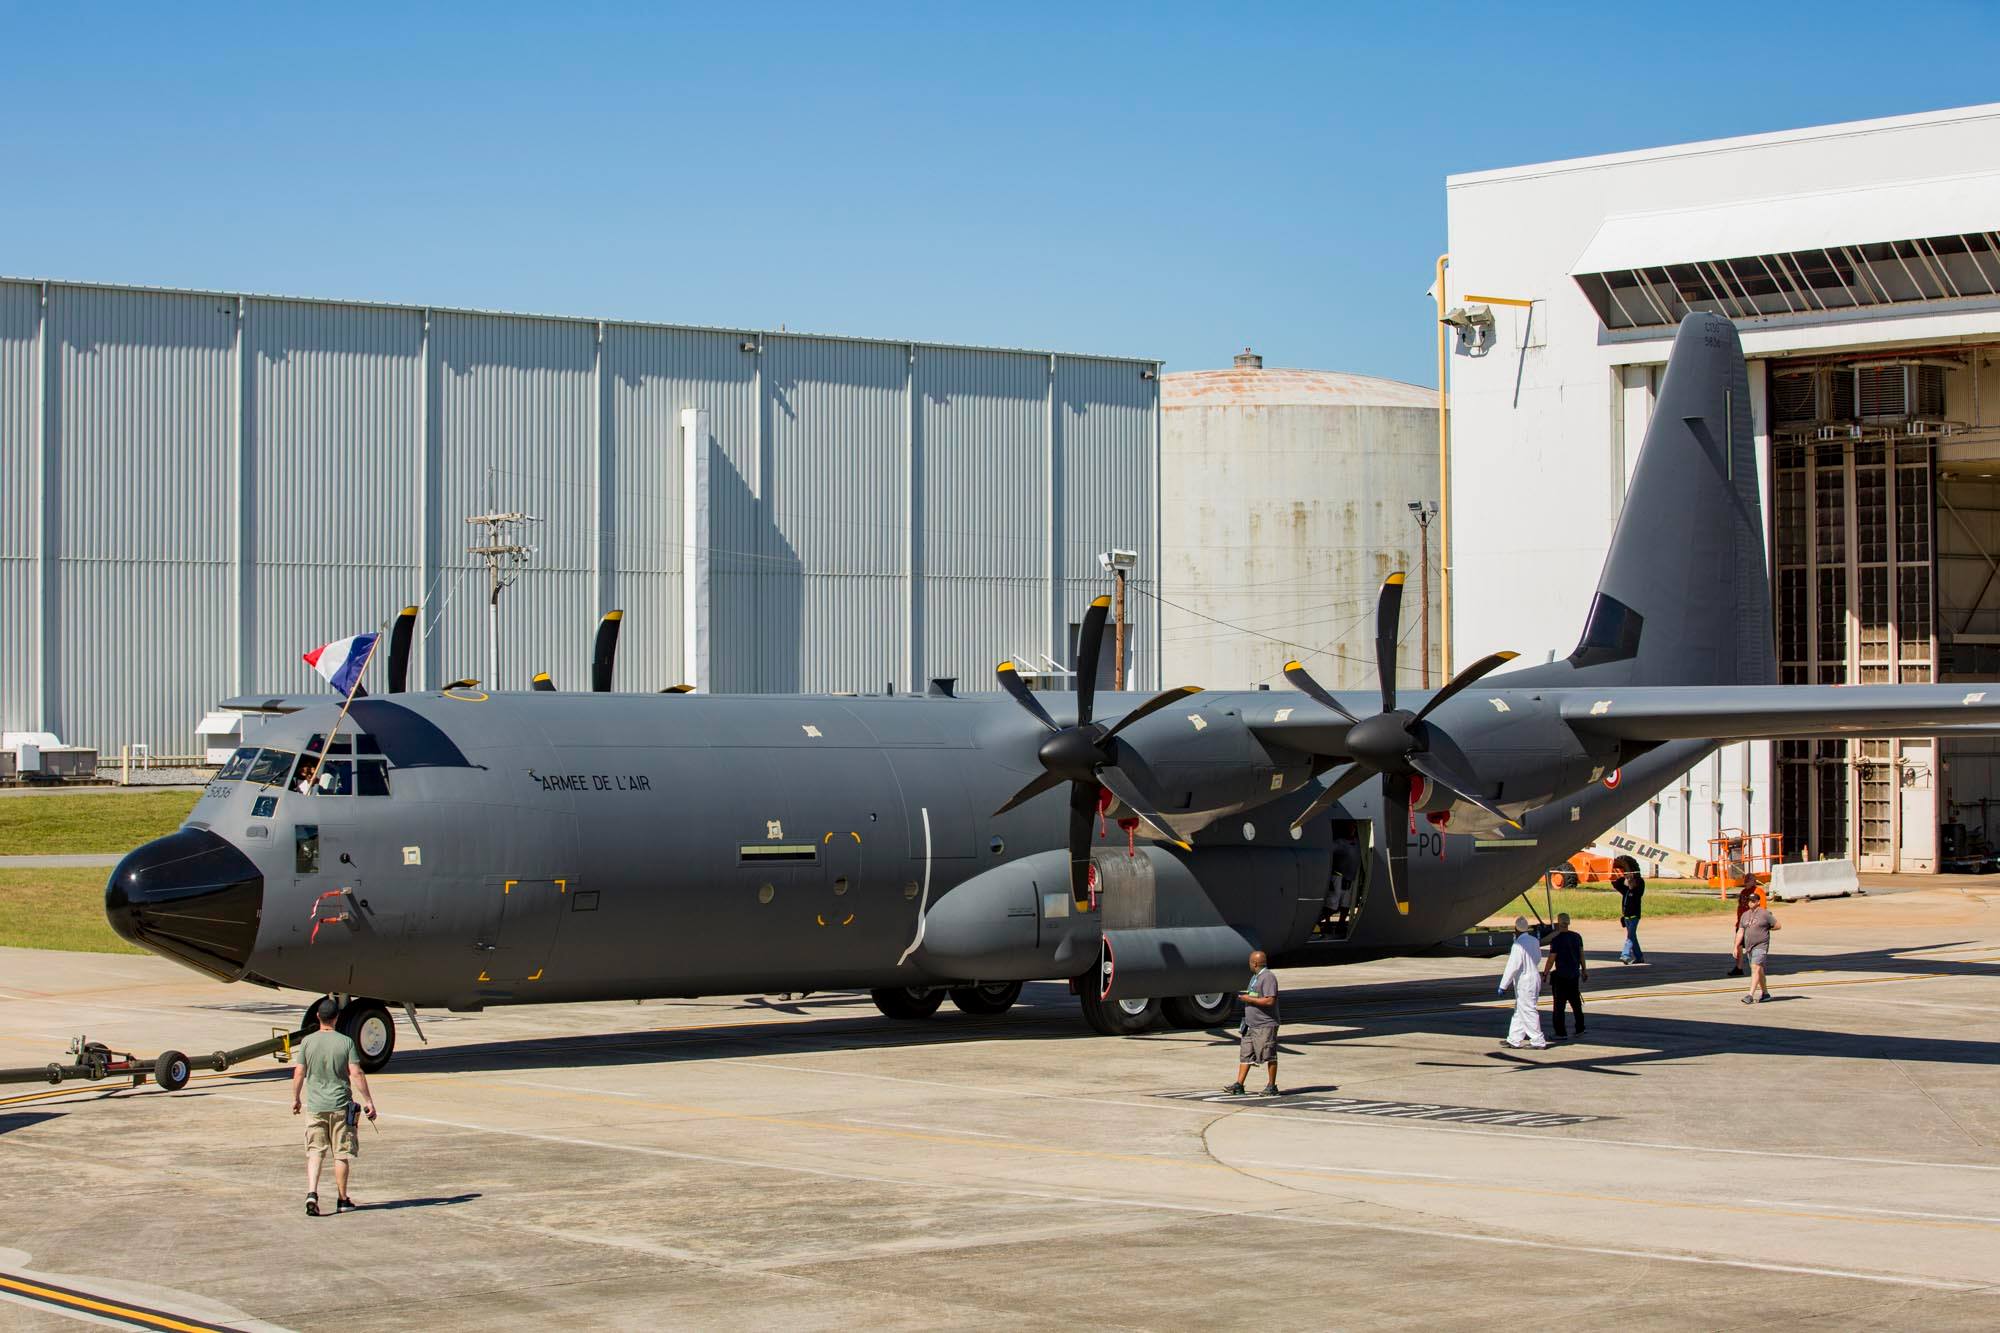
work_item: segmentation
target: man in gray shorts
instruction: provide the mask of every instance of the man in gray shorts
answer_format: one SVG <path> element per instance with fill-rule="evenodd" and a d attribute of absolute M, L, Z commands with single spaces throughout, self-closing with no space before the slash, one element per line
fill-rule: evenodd
<path fill-rule="evenodd" d="M 1253 976 L 1240 995 L 1244 1008 L 1239 1068 L 1234 1082 L 1223 1089 L 1225 1093 L 1240 1095 L 1245 1092 L 1244 1080 L 1251 1066 L 1262 1063 L 1267 1066 L 1268 1081 L 1262 1095 L 1273 1096 L 1280 1095 L 1277 1079 L 1277 1037 L 1279 1018 L 1278 984 L 1275 974 L 1269 970 L 1265 953 L 1260 950 L 1248 956 Z"/>
<path fill-rule="evenodd" d="M 1750 967 L 1750 988 L 1741 1001 L 1747 1005 L 1769 999 L 1766 968 L 1772 932 L 1781 928 L 1767 907 L 1760 903 L 1743 912 L 1737 922 L 1736 947 Z"/>

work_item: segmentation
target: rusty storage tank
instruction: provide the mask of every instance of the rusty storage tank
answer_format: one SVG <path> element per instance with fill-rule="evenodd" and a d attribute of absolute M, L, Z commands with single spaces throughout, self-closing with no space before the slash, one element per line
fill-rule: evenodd
<path fill-rule="evenodd" d="M 1170 373 L 1162 377 L 1161 536 L 1161 680 L 1215 688 L 1284 687 L 1282 667 L 1296 656 L 1329 688 L 1374 687 L 1373 607 L 1381 579 L 1396 569 L 1407 570 L 1398 684 L 1414 689 L 1420 683 L 1420 526 L 1409 505 L 1438 500 L 1438 426 L 1434 390 L 1392 380 L 1336 372 L 1266 367 L 1247 347 L 1230 369 Z M 1431 683 L 1440 685 L 1439 526 L 1434 518 L 1429 531 Z"/>

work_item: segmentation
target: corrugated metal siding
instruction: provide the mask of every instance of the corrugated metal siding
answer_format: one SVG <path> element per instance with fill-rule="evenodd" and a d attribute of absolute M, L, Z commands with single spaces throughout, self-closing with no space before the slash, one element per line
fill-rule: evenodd
<path fill-rule="evenodd" d="M 424 483 L 423 326 L 421 312 L 257 300 L 246 303 L 244 335 L 247 491 L 255 498 L 244 551 L 253 569 L 246 608 L 248 643 L 242 688 L 307 691 L 319 681 L 298 655 L 324 640 L 378 627 L 398 607 L 418 601 L 425 591 L 421 497 Z"/>
<path fill-rule="evenodd" d="M 232 542 L 238 503 L 232 460 L 237 421 L 233 374 L 236 310 L 229 297 L 152 295 L 52 286 L 47 310 L 53 357 L 51 418 L 58 455 L 59 614 L 54 628 L 60 664 L 43 724 L 69 741 L 111 750 L 126 741 L 168 744 L 191 736 L 194 723 L 231 674 L 233 657 Z M 132 670 L 134 645 L 173 645 L 172 671 Z"/>
<path fill-rule="evenodd" d="M 918 678 L 957 677 L 966 689 L 989 689 L 995 663 L 1015 655 L 1044 649 L 1050 601 L 1047 581 L 1050 499 L 1047 479 L 1049 358 L 921 348 L 915 363 L 917 446 L 921 525 L 916 541 Z"/>
<path fill-rule="evenodd" d="M 708 409 L 717 474 L 712 513 L 715 689 L 912 689 L 927 675 L 957 675 L 981 689 L 1000 655 L 1064 648 L 1047 569 L 1067 570 L 1072 616 L 1103 583 L 1093 553 L 1147 526 L 1154 448 L 1151 392 L 1136 363 L 1062 358 L 1055 388 L 1057 485 L 1095 502 L 1057 505 L 1048 492 L 1050 357 L 1040 354 L 917 346 L 882 342 L 542 319 L 297 300 L 48 284 L 48 388 L 58 560 L 50 651 L 32 639 L 37 627 L 42 363 L 35 346 L 40 283 L 0 282 L 0 588 L 11 651 L 0 655 L 0 702 L 6 727 L 44 727 L 111 753 L 125 740 L 186 753 L 201 712 L 238 689 L 316 689 L 297 654 L 314 643 L 373 627 L 428 592 L 419 681 L 487 674 L 484 575 L 463 551 L 481 534 L 462 519 L 489 506 L 541 515 L 526 539 L 540 549 L 502 603 L 504 688 L 547 668 L 566 689 L 585 688 L 590 635 L 600 609 L 626 607 L 618 687 L 651 690 L 680 680 L 683 570 L 681 408 Z M 133 671 L 133 645 L 172 644 L 172 672 Z M 912 593 L 912 566 L 930 580 Z"/>
<path fill-rule="evenodd" d="M 438 453 L 432 502 L 441 564 L 448 569 L 478 563 L 464 552 L 486 532 L 465 524 L 464 517 L 492 508 L 536 515 L 523 540 L 537 549 L 519 582 L 501 596 L 501 678 L 490 687 L 524 690 L 537 670 L 548 670 L 571 688 L 586 685 L 590 635 L 599 610 L 592 582 L 598 497 L 594 382 L 595 332 L 590 324 L 450 314 L 434 317 L 431 330 L 433 431 Z M 463 675 L 485 678 L 488 655 L 483 574 L 473 574 L 430 636 L 429 669 L 437 682 Z"/>
<path fill-rule="evenodd" d="M 27 729 L 39 719 L 38 693 L 40 648 L 36 632 L 40 590 L 38 482 L 41 461 L 38 346 L 39 290 L 31 284 L 0 283 L 0 633 L 9 647 L 0 653 L 0 730 Z"/>
<path fill-rule="evenodd" d="M 773 336 L 766 340 L 763 360 L 766 424 L 763 508 L 768 517 L 757 580 L 757 623 L 760 633 L 759 688 L 766 691 L 876 690 L 905 672 L 907 477 L 908 354 L 903 348 Z"/>
<path fill-rule="evenodd" d="M 686 408 L 704 408 L 710 413 L 711 448 L 728 439 L 740 450 L 752 449 L 756 430 L 756 357 L 742 350 L 739 334 L 607 325 L 604 350 L 604 414 L 608 434 L 610 515 L 608 542 L 612 572 L 608 601 L 627 610 L 614 685 L 623 690 L 656 690 L 679 682 L 683 676 L 682 581 L 689 538 L 683 531 L 680 414 Z"/>
<path fill-rule="evenodd" d="M 1121 547 L 1139 551 L 1139 564 L 1129 579 L 1128 620 L 1134 627 L 1130 676 L 1134 689 L 1158 687 L 1158 614 L 1148 593 L 1158 589 L 1157 496 L 1157 442 L 1158 380 L 1141 377 L 1141 367 L 1133 363 L 1058 357 L 1056 377 L 1056 436 L 1058 524 L 1055 547 L 1060 612 L 1053 630 L 1059 656 L 1067 645 L 1067 625 L 1079 622 L 1091 599 L 1107 591 L 1108 580 L 1096 559 L 1099 552 Z"/>

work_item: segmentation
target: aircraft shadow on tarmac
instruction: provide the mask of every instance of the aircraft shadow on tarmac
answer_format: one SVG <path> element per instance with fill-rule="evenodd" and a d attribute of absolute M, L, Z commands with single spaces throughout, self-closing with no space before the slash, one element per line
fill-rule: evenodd
<path fill-rule="evenodd" d="M 1727 953 L 1653 953 L 1643 967 L 1596 957 L 1586 989 L 1587 1040 L 1539 1053 L 1499 1049 L 1472 1059 L 1426 1063 L 1470 1068 L 1571 1069 L 1628 1077 L 1636 1066 L 1730 1051 L 1780 1056 L 1982 1065 L 2000 1065 L 2000 1043 L 1762 1025 L 1755 1018 L 1769 1010 L 1736 1003 L 1746 981 L 1725 977 Z M 859 996 L 829 993 L 792 998 L 761 997 L 745 1002 L 755 1009 L 786 1014 L 788 1022 L 752 1018 L 678 1029 L 509 1039 L 428 1049 L 406 1044 L 395 1058 L 397 1071 L 464 1072 L 547 1067 L 552 1064 L 607 1066 L 933 1045 L 1018 1036 L 1098 1040 L 1084 1026 L 1064 983 L 1032 983 L 1019 1004 L 1002 1017 L 973 1017 L 946 1010 L 923 1022 L 901 1022 L 854 1012 Z M 1499 959 L 1487 975 L 1289 987 L 1284 994 L 1286 1024 L 1281 1048 L 1298 1058 L 1418 1035 L 1483 1036 L 1497 1043 L 1507 1027 L 1505 1010 L 1495 1006 Z M 1795 1024 L 1813 999 L 1854 993 L 1814 988 L 1822 978 L 1798 973 L 1920 974 L 2000 979 L 2000 966 L 1935 956 L 1946 943 L 1913 958 L 1889 948 L 1783 959 L 1771 978 L 1774 1000 L 1785 999 L 1786 1021 Z M 1714 1006 L 1711 1019 L 1644 1012 L 1643 1003 L 1593 1007 L 1593 1002 L 1649 987 L 1665 987 Z M 1231 1028 L 1157 1033 L 1137 1039 L 1176 1039 L 1217 1055 L 1236 1041 Z"/>
<path fill-rule="evenodd" d="M 22 1112 L 0 1114 L 0 1136 L 26 1128 L 42 1122 L 62 1118 L 58 1112 Z"/>

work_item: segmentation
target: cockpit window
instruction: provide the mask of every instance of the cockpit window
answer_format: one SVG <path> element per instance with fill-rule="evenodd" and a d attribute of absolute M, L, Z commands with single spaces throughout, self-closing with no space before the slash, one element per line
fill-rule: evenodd
<path fill-rule="evenodd" d="M 270 749 L 263 749 L 251 764 L 245 778 L 249 782 L 268 785 L 285 782 L 296 756 L 294 752 Z"/>
<path fill-rule="evenodd" d="M 217 780 L 241 780 L 249 771 L 258 752 L 257 747 L 243 747 L 235 750 L 217 775 Z"/>
<path fill-rule="evenodd" d="M 380 745 L 370 736 L 341 733 L 329 738 L 323 734 L 311 735 L 289 784 L 294 790 L 317 796 L 386 796 L 390 795 L 387 760 L 379 758 L 354 758 L 350 756 L 380 756 Z"/>

